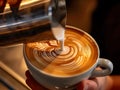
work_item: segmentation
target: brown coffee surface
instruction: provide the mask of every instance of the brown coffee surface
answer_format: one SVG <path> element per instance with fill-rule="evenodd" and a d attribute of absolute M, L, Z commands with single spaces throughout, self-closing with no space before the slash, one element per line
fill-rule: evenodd
<path fill-rule="evenodd" d="M 60 48 L 60 42 L 56 40 L 48 40 L 37 42 L 31 43 L 27 43 L 25 46 L 26 55 L 29 60 L 33 65 L 41 70 L 42 70 L 42 72 L 48 73 L 48 74 L 56 76 L 69 76 L 78 74 L 83 72 L 90 68 L 96 61 L 96 60 L 98 56 L 98 50 L 96 45 L 94 41 L 88 36 L 84 33 L 77 30 L 72 29 L 68 28 L 67 29 L 65 32 L 64 46 L 64 50 L 62 51 Z"/>

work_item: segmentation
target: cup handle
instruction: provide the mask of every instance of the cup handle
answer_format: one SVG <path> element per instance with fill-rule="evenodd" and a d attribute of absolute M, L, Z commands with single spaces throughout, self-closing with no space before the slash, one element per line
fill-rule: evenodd
<path fill-rule="evenodd" d="M 95 69 L 92 73 L 91 77 L 93 78 L 94 77 L 100 77 L 108 75 L 113 71 L 113 65 L 111 61 L 107 59 L 101 58 L 99 58 L 98 62 L 97 67 L 101 67 L 105 69 L 97 70 Z"/>

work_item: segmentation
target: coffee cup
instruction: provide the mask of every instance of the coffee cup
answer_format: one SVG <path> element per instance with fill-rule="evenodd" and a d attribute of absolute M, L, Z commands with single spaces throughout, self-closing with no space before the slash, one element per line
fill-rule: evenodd
<path fill-rule="evenodd" d="M 66 26 L 65 36 L 64 43 L 64 50 L 61 50 L 60 47 L 60 42 L 56 40 L 44 40 L 44 41 L 28 43 L 23 45 L 23 53 L 26 63 L 31 74 L 36 81 L 45 87 L 51 90 L 74 90 L 72 89 L 76 87 L 74 86 L 80 82 L 80 81 L 93 77 L 101 77 L 109 75 L 112 71 L 113 69 L 113 65 L 111 61 L 107 59 L 103 58 L 100 58 L 100 51 L 98 46 L 96 42 L 89 34 L 82 30 L 72 26 Z M 102 67 L 100 70 L 96 69 L 98 67 Z"/>

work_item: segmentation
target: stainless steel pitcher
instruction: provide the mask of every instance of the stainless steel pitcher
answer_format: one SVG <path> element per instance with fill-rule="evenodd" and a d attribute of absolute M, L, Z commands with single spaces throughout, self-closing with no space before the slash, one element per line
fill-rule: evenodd
<path fill-rule="evenodd" d="M 14 44 L 24 43 L 37 41 L 47 39 L 55 39 L 55 37 L 51 31 L 52 28 L 60 26 L 63 28 L 65 27 L 66 11 L 66 5 L 65 0 L 21 0 L 23 1 L 19 4 L 14 5 L 8 5 L 6 0 L 6 6 L 5 4 L 4 11 L 3 9 L 1 13 L 0 11 L 0 46 L 4 46 Z M 46 35 L 46 38 L 40 38 L 38 37 L 42 35 Z M 46 31 L 50 31 L 50 33 L 46 33 Z"/>

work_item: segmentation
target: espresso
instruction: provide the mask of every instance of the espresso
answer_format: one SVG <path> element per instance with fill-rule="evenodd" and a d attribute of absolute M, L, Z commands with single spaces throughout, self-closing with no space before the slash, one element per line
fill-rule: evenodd
<path fill-rule="evenodd" d="M 85 71 L 91 67 L 96 61 L 98 57 L 98 48 L 94 40 L 89 36 L 85 33 L 81 31 L 79 31 L 73 28 L 66 28 L 64 42 L 64 50 L 61 50 L 60 45 L 61 45 L 60 41 L 54 40 L 46 40 L 38 42 L 30 43 L 25 44 L 25 53 L 27 57 L 31 64 L 32 64 L 43 72 L 48 74 L 50 75 L 64 77 L 75 75 L 79 74 Z M 45 37 L 47 37 L 46 35 Z"/>

